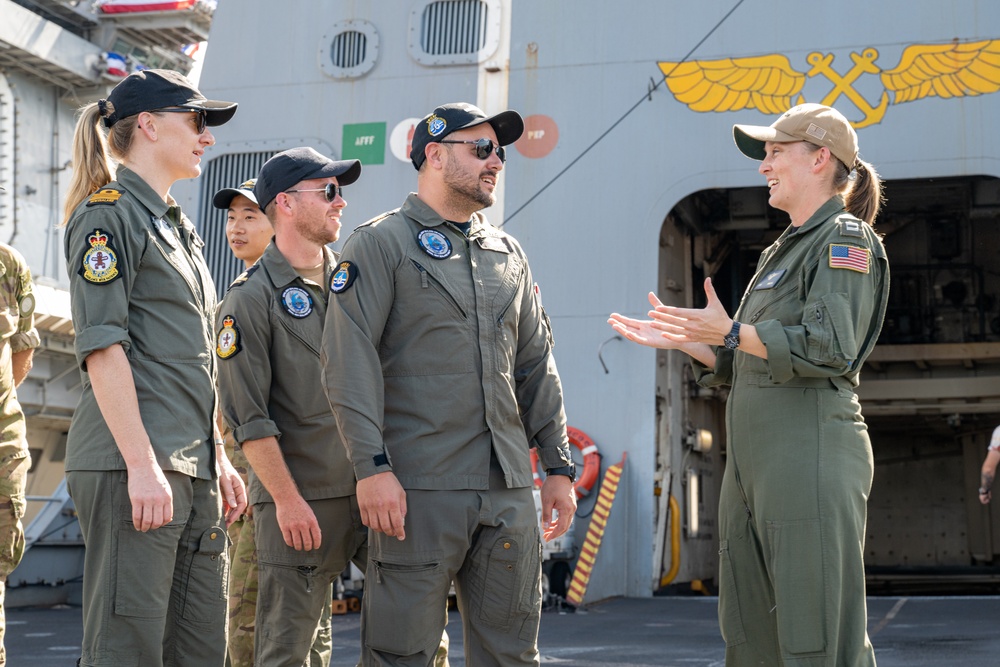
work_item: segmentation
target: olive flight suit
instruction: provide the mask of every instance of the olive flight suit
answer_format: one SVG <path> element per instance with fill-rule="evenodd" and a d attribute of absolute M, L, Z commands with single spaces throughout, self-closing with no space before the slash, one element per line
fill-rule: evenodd
<path fill-rule="evenodd" d="M 35 303 L 29 268 L 20 253 L 10 246 L 0 243 L 0 666 L 7 664 L 4 644 L 5 626 L 4 599 L 7 578 L 20 562 L 25 546 L 25 537 L 21 520 L 25 511 L 26 474 L 31 465 L 31 458 L 27 446 L 25 417 L 17 399 L 12 362 L 12 354 L 38 347 L 40 337 L 32 322 Z"/>
<path fill-rule="evenodd" d="M 216 404 L 213 317 L 216 301 L 214 284 L 202 253 L 203 241 L 175 203 L 168 204 L 135 173 L 119 165 L 116 180 L 77 206 L 66 227 L 65 245 L 77 355 L 83 374 L 83 392 L 67 435 L 66 477 L 86 545 L 83 590 L 84 631 L 81 666 L 222 665 L 226 649 L 228 540 L 223 521 L 213 435 Z M 114 345 L 121 345 L 128 360 L 142 420 L 157 461 L 173 491 L 173 519 L 164 526 L 142 533 L 133 527 L 126 466 L 98 404 L 87 372 L 86 357 Z"/>
<path fill-rule="evenodd" d="M 560 380 L 552 357 L 550 336 L 523 250 L 512 237 L 489 224 L 481 213 L 474 214 L 467 236 L 411 193 L 402 207 L 359 227 L 347 241 L 331 282 L 331 297 L 323 339 L 324 383 L 359 480 L 391 470 L 406 491 L 406 540 L 372 531 L 362 618 L 362 665 L 428 665 L 446 620 L 446 600 L 453 580 L 463 621 L 467 661 L 476 665 L 538 665 L 537 636 L 541 602 L 540 589 L 541 542 L 533 498 L 529 446 L 537 446 L 543 468 L 563 467 L 570 463 Z"/>
<path fill-rule="evenodd" d="M 255 640 L 256 663 L 270 667 L 285 665 L 299 667 L 307 660 L 325 607 L 330 609 L 332 584 L 352 560 L 363 569 L 367 560 L 367 530 L 362 523 L 355 495 L 355 477 L 322 388 L 319 358 L 328 295 L 325 288 L 301 278 L 272 241 L 259 261 L 233 282 L 217 312 L 216 354 L 220 359 L 219 382 L 222 411 L 238 443 L 270 437 L 277 438 L 285 463 L 301 494 L 316 515 L 322 533 L 321 548 L 299 552 L 285 544 L 270 494 L 250 467 L 249 499 L 254 508 L 253 518 L 259 570 Z M 337 258 L 325 247 L 327 277 Z"/>
<path fill-rule="evenodd" d="M 720 498 L 720 625 L 726 642 L 726 666 L 869 667 L 876 663 L 868 637 L 863 562 L 867 499 L 873 476 L 872 450 L 855 389 L 860 369 L 877 340 L 885 313 L 889 283 L 886 253 L 874 229 L 845 212 L 842 197 L 834 196 L 800 227 L 790 227 L 763 253 L 734 319 L 754 326 L 767 351 L 767 359 L 719 347 L 714 370 L 694 362 L 703 386 L 732 385 L 727 405 L 728 458 Z"/>

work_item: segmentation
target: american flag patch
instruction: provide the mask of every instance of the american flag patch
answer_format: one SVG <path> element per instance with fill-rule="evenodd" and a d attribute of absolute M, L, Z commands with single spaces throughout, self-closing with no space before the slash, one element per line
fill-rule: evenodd
<path fill-rule="evenodd" d="M 849 245 L 831 244 L 829 248 L 830 250 L 829 263 L 830 268 L 848 269 L 864 273 L 869 273 L 869 253 L 867 249 Z"/>

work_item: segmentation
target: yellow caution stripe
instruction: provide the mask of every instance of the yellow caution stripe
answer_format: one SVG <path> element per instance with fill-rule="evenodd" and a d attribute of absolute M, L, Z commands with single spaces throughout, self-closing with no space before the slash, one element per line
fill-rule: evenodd
<path fill-rule="evenodd" d="M 627 454 L 626 452 L 620 463 L 610 466 L 605 474 L 584 542 L 574 572 L 567 595 L 567 601 L 577 607 L 582 603 L 597 556 L 619 484 Z"/>

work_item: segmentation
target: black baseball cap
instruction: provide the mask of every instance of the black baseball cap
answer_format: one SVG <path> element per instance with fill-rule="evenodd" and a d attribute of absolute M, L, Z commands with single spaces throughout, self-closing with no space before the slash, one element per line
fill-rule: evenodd
<path fill-rule="evenodd" d="M 235 197 L 241 195 L 247 198 L 256 205 L 257 201 L 256 197 L 253 191 L 256 179 L 249 179 L 235 188 L 224 188 L 215 193 L 213 200 L 213 204 L 217 209 L 227 210 Z"/>
<path fill-rule="evenodd" d="M 411 142 L 410 160 L 418 171 L 425 160 L 425 149 L 428 144 L 439 141 L 452 132 L 484 123 L 489 123 L 496 133 L 499 145 L 505 146 L 517 141 L 523 132 L 524 124 L 518 112 L 511 110 L 504 111 L 488 118 L 479 107 L 466 103 L 450 103 L 438 107 L 430 114 L 417 123 Z"/>
<path fill-rule="evenodd" d="M 106 100 L 101 100 L 99 104 L 105 126 L 109 128 L 123 118 L 143 112 L 172 107 L 182 107 L 206 111 L 207 126 L 219 126 L 229 121 L 236 112 L 237 103 L 224 101 L 209 100 L 185 77 L 176 71 L 159 69 L 147 69 L 135 72 L 129 75 L 114 87 Z"/>
<path fill-rule="evenodd" d="M 253 189 L 258 204 L 262 210 L 275 198 L 277 194 L 304 180 L 334 177 L 338 177 L 338 183 L 343 186 L 353 183 L 360 177 L 362 167 L 359 160 L 349 160 L 335 161 L 321 154 L 311 147 L 298 147 L 275 154 L 262 166 Z"/>

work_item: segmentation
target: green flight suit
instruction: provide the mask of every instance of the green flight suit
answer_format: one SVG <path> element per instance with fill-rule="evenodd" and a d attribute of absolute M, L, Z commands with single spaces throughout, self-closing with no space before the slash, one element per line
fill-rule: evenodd
<path fill-rule="evenodd" d="M 836 195 L 799 228 L 789 227 L 763 254 L 734 319 L 754 326 L 767 351 L 768 359 L 719 347 L 714 370 L 694 363 L 701 385 L 731 384 L 726 415 L 728 455 L 720 499 L 720 625 L 727 645 L 726 666 L 867 667 L 876 664 L 868 637 L 863 560 L 867 499 L 874 473 L 871 445 L 855 391 L 860 369 L 875 344 L 885 315 L 890 275 L 884 247 L 874 229 L 845 212 L 842 198 Z"/>
<path fill-rule="evenodd" d="M 31 465 L 31 458 L 27 449 L 25 417 L 17 399 L 11 355 L 39 346 L 39 336 L 32 321 L 35 304 L 29 268 L 20 253 L 10 246 L 0 243 L 0 666 L 7 664 L 4 644 L 5 626 L 4 599 L 7 578 L 20 562 L 25 546 L 25 537 L 21 519 L 25 511 L 26 474 Z"/>
<path fill-rule="evenodd" d="M 468 664 L 538 665 L 541 542 L 531 489 L 532 479 L 529 446 L 537 446 L 543 468 L 561 467 L 570 464 L 560 381 L 551 352 L 550 338 L 525 255 L 517 242 L 475 213 L 467 236 L 411 193 L 402 207 L 359 227 L 347 241 L 331 283 L 331 297 L 323 339 L 324 383 L 358 479 L 392 470 L 407 493 L 406 540 L 371 532 L 371 555 L 362 610 L 363 665 L 428 665 L 446 620 L 445 609 L 450 583 L 454 581 L 464 628 Z"/>
<path fill-rule="evenodd" d="M 68 433 L 66 462 L 67 482 L 77 510 L 86 548 L 84 571 L 82 665 L 201 665 L 217 667 L 223 663 L 226 647 L 226 586 L 228 559 L 213 441 L 216 399 L 213 319 L 216 291 L 202 252 L 203 242 L 176 204 L 168 205 L 135 173 L 120 165 L 116 180 L 77 206 L 66 227 L 65 248 L 78 361 L 83 372 L 83 392 Z M 173 520 L 162 527 L 141 534 L 132 525 L 126 466 L 97 403 L 85 363 L 90 353 L 120 344 L 129 362 L 143 425 L 173 493 Z"/>
<path fill-rule="evenodd" d="M 254 644 L 256 663 L 276 667 L 283 665 L 299 667 L 308 659 L 324 611 L 331 603 L 331 585 L 352 560 L 363 569 L 367 561 L 367 530 L 362 523 L 355 496 L 355 479 L 333 415 L 322 390 L 319 356 L 328 295 L 326 289 L 300 277 L 272 241 L 258 262 L 235 280 L 217 310 L 216 354 L 219 358 L 219 384 L 222 412 L 238 444 L 271 436 L 277 438 L 285 462 L 301 494 L 314 511 L 322 533 L 321 548 L 306 552 L 287 546 L 277 523 L 273 499 L 250 467 L 249 499 L 254 506 L 254 524 L 259 576 Z M 334 253 L 325 247 L 327 277 L 337 261 Z"/>

